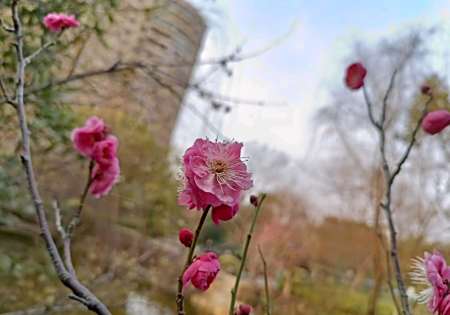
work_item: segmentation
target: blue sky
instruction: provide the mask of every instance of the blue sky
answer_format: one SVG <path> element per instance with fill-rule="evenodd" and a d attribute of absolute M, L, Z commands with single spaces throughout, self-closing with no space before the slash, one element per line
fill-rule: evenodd
<path fill-rule="evenodd" d="M 228 0 L 216 1 L 194 0 L 195 4 L 202 8 L 210 24 L 210 29 L 202 56 L 206 58 L 225 54 L 242 43 L 245 51 L 252 52 L 268 45 L 281 38 L 281 42 L 260 56 L 235 65 L 233 69 L 234 74 L 231 79 L 220 78 L 216 84 L 221 93 L 236 97 L 286 103 L 286 105 L 261 107 L 239 106 L 226 116 L 209 112 L 208 107 L 197 104 L 227 137 L 246 142 L 256 141 L 299 157 L 305 152 L 311 133 L 311 121 L 316 110 L 326 103 L 329 91 L 342 82 L 343 63 L 356 39 L 372 42 L 384 37 L 417 25 L 427 26 L 441 24 L 450 18 L 450 0 L 405 0 L 401 1 L 385 0 L 378 1 L 320 0 L 311 1 L 295 0 Z M 176 141 L 182 148 L 188 146 L 193 138 L 206 135 L 216 137 L 202 127 L 200 121 L 185 110 L 180 120 Z M 192 133 L 179 132 L 186 129 L 186 123 L 190 124 Z M 195 120 L 199 128 L 191 128 Z M 450 47 L 450 40 L 446 45 Z"/>

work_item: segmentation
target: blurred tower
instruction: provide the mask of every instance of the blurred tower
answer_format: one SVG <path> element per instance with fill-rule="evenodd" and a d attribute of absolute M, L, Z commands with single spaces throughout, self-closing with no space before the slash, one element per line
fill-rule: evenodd
<path fill-rule="evenodd" d="M 79 56 L 75 73 L 111 68 L 116 64 L 138 63 L 146 67 L 128 71 L 124 71 L 93 77 L 76 83 L 81 90 L 69 97 L 74 104 L 105 106 L 119 108 L 136 115 L 136 119 L 147 119 L 153 135 L 158 142 L 168 145 L 193 67 L 202 44 L 206 27 L 203 18 L 196 9 L 184 0 L 124 0 L 115 14 L 113 23 L 105 20 L 108 26 L 102 44 L 95 35 L 91 34 L 85 43 L 80 45 L 73 53 Z"/>

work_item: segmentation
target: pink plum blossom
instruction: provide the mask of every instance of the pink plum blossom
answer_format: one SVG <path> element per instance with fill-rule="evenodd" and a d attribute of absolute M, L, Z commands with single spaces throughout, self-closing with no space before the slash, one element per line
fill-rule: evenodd
<path fill-rule="evenodd" d="M 78 20 L 73 15 L 69 15 L 62 13 L 49 13 L 44 17 L 43 22 L 46 28 L 52 32 L 59 32 L 67 28 L 71 28 L 78 27 L 80 24 Z"/>
<path fill-rule="evenodd" d="M 113 162 L 117 154 L 118 140 L 114 135 L 109 135 L 103 140 L 95 143 L 94 147 L 92 151 L 92 159 L 98 164 L 102 166 L 109 166 Z"/>
<path fill-rule="evenodd" d="M 91 180 L 89 190 L 94 197 L 99 198 L 107 194 L 118 180 L 120 173 L 120 167 L 118 157 L 117 159 L 118 139 L 114 136 L 109 134 L 103 120 L 95 116 L 89 117 L 83 127 L 74 129 L 71 136 L 75 149 L 81 154 L 91 159 L 93 166 L 91 173 Z"/>
<path fill-rule="evenodd" d="M 349 65 L 346 70 L 345 83 L 348 88 L 352 90 L 357 90 L 364 86 L 364 79 L 367 73 L 367 71 L 363 64 L 359 63 L 354 63 L 350 65 Z"/>
<path fill-rule="evenodd" d="M 436 252 L 432 254 L 426 252 L 423 258 L 420 257 L 413 260 L 413 270 L 411 273 L 411 277 L 414 282 L 419 285 L 426 286 L 426 288 L 419 292 L 418 299 L 419 303 L 428 303 L 428 308 L 433 314 L 444 315 L 450 315 L 450 294 L 449 290 L 450 270 L 444 258 L 440 253 Z"/>
<path fill-rule="evenodd" d="M 438 110 L 430 112 L 426 115 L 422 123 L 422 129 L 427 133 L 433 135 L 438 133 L 445 129 L 449 124 L 450 126 L 450 113 L 446 110 Z"/>
<path fill-rule="evenodd" d="M 182 228 L 179 232 L 179 240 L 185 247 L 189 247 L 193 244 L 192 243 L 194 236 L 193 232 L 190 229 L 186 228 Z"/>
<path fill-rule="evenodd" d="M 92 173 L 91 177 L 92 181 L 90 187 L 90 192 L 94 197 L 99 198 L 109 193 L 112 188 L 117 182 L 119 178 L 120 172 L 119 160 L 115 157 L 110 164 L 104 164 L 106 165 L 99 164 L 95 164 Z"/>
<path fill-rule="evenodd" d="M 220 263 L 216 254 L 212 252 L 207 252 L 202 255 L 194 260 L 193 262 L 185 271 L 182 279 L 184 288 L 190 283 L 196 288 L 203 291 L 206 291 L 214 280 L 220 270 Z"/>
<path fill-rule="evenodd" d="M 236 142 L 214 142 L 202 139 L 197 139 L 192 147 L 187 150 L 183 157 L 184 179 L 184 186 L 178 197 L 178 203 L 191 209 L 196 208 L 200 210 L 212 206 L 212 216 L 215 223 L 231 219 L 239 211 L 239 203 L 242 192 L 252 187 L 253 183 L 249 172 L 241 157 L 241 150 L 244 144 Z"/>
<path fill-rule="evenodd" d="M 106 127 L 102 119 L 95 116 L 91 116 L 93 117 L 88 118 L 84 126 L 79 128 L 76 128 L 72 131 L 71 138 L 75 148 L 78 152 L 84 156 L 88 157 L 92 157 L 93 152 L 95 144 L 105 139 L 107 134 Z"/>

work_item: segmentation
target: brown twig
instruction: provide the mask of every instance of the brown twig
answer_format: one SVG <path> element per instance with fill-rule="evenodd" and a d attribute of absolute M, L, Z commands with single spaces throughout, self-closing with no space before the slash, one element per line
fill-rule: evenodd
<path fill-rule="evenodd" d="M 89 164 L 86 184 L 80 197 L 79 205 L 78 206 L 73 217 L 70 222 L 67 229 L 67 233 L 69 238 L 71 237 L 75 228 L 79 225 L 81 217 L 81 215 L 85 202 L 88 193 L 92 183 L 93 182 L 92 173 L 95 163 L 92 159 Z"/>
<path fill-rule="evenodd" d="M 2 94 L 4 99 L 3 101 L 13 106 L 14 107 L 16 107 L 16 104 L 12 98 L 7 91 L 6 86 L 2 78 L 0 78 L 0 90 Z"/>
<path fill-rule="evenodd" d="M 387 247 L 382 233 L 379 231 L 376 233 L 385 254 L 386 262 L 386 272 L 387 270 L 386 280 L 390 293 L 392 299 L 397 312 L 397 314 L 401 314 L 401 308 L 396 295 L 394 287 L 392 283 L 392 266 L 390 256 L 390 251 Z"/>
<path fill-rule="evenodd" d="M 28 127 L 27 118 L 24 101 L 24 85 L 26 62 L 23 50 L 23 37 L 22 26 L 19 14 L 19 0 L 13 0 L 11 4 L 11 12 L 14 26 L 15 46 L 17 62 L 16 85 L 16 95 L 17 113 L 18 117 L 22 143 L 22 148 L 21 159 L 27 178 L 28 188 L 32 198 L 42 236 L 44 240 L 53 265 L 56 271 L 58 277 L 63 284 L 71 290 L 88 309 L 100 315 L 112 315 L 107 307 L 91 292 L 83 285 L 78 280 L 74 275 L 68 272 L 62 260 L 50 231 L 42 199 L 39 192 L 32 161 L 30 141 L 30 132 Z"/>
<path fill-rule="evenodd" d="M 264 278 L 265 290 L 266 306 L 265 304 L 266 315 L 271 315 L 272 313 L 272 307 L 271 303 L 269 287 L 268 276 L 267 264 L 262 251 L 259 245 L 258 246 L 258 250 L 263 266 Z"/>
<path fill-rule="evenodd" d="M 229 315 L 233 315 L 237 297 L 241 277 L 245 265 L 249 247 L 258 216 L 260 212 L 263 203 L 266 196 L 265 194 L 262 194 L 258 201 L 250 228 L 248 232 L 246 240 L 242 251 L 241 262 L 236 279 L 235 284 L 231 291 L 231 298 L 229 310 Z"/>
<path fill-rule="evenodd" d="M 384 201 L 380 205 L 384 211 L 387 219 L 390 237 L 390 248 L 389 252 L 391 261 L 393 265 L 397 284 L 400 296 L 402 315 L 411 315 L 409 303 L 404 280 L 402 275 L 398 250 L 397 237 L 397 233 L 394 222 L 391 203 L 392 203 L 392 189 L 394 182 L 402 167 L 406 161 L 415 143 L 418 131 L 427 111 L 428 107 L 432 100 L 432 96 L 426 101 L 421 117 L 414 128 L 411 139 L 405 151 L 392 171 L 387 159 L 386 148 L 386 130 L 385 126 L 386 116 L 389 98 L 394 86 L 396 76 L 398 71 L 394 70 L 390 80 L 388 88 L 383 99 L 381 116 L 378 123 L 371 115 L 372 111 L 372 103 L 369 98 L 366 89 L 364 89 L 364 94 L 369 114 L 370 121 L 378 132 L 379 140 L 379 149 L 382 161 L 382 166 L 385 185 Z"/>
<path fill-rule="evenodd" d="M 3 29 L 7 32 L 10 33 L 14 33 L 14 28 L 6 24 L 6 22 L 4 20 L 0 18 L 0 24 Z"/>
<path fill-rule="evenodd" d="M 200 233 L 208 215 L 209 211 L 211 207 L 209 205 L 203 212 L 195 232 L 193 241 L 190 247 L 186 261 L 182 271 L 178 278 L 177 297 L 176 295 L 177 313 L 179 315 L 185 315 L 184 306 L 183 283 L 183 275 L 185 271 L 189 266 L 192 262 L 194 256 L 195 250 Z"/>
<path fill-rule="evenodd" d="M 129 63 L 123 63 L 118 61 L 106 68 L 102 68 L 89 71 L 77 74 L 74 74 L 65 78 L 49 82 L 44 85 L 30 90 L 27 94 L 28 95 L 37 93 L 52 87 L 64 85 L 68 83 L 85 79 L 92 77 L 120 72 L 145 67 L 142 63 L 137 62 Z"/>
<path fill-rule="evenodd" d="M 51 42 L 48 42 L 43 45 L 34 52 L 24 59 L 25 64 L 27 65 L 32 62 L 33 58 L 34 59 L 47 49 L 52 46 L 56 44 L 55 43 L 54 41 L 49 41 Z"/>

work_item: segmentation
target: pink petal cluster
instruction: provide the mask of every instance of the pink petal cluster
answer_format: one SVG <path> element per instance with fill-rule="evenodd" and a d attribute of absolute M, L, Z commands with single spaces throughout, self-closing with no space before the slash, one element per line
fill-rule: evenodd
<path fill-rule="evenodd" d="M 242 192 L 252 187 L 253 182 L 245 164 L 241 158 L 242 143 L 234 142 L 214 142 L 202 139 L 197 139 L 193 145 L 185 153 L 183 157 L 184 179 L 184 188 L 180 193 L 178 199 L 178 203 L 191 209 L 196 208 L 200 210 L 212 206 L 212 221 L 217 224 L 221 221 L 225 221 L 229 220 L 235 216 L 239 209 L 239 203 Z"/>
<path fill-rule="evenodd" d="M 44 17 L 43 22 L 46 28 L 51 31 L 54 32 L 59 32 L 64 29 L 69 28 L 78 27 L 80 24 L 78 20 L 73 15 L 69 15 L 62 13 L 49 13 Z"/>
<path fill-rule="evenodd" d="M 446 110 L 438 110 L 430 112 L 426 115 L 421 125 L 423 130 L 427 133 L 433 135 L 438 133 L 445 129 L 446 127 L 450 125 L 450 113 Z"/>
<path fill-rule="evenodd" d="M 202 255 L 194 260 L 194 261 L 186 270 L 183 275 L 182 282 L 183 280 L 183 289 L 190 283 L 196 288 L 203 291 L 206 291 L 214 280 L 220 270 L 220 263 L 216 254 L 212 252 L 207 252 Z"/>
<path fill-rule="evenodd" d="M 184 245 L 186 247 L 191 247 L 194 236 L 193 232 L 190 229 L 186 228 L 182 228 L 179 232 L 179 239 L 180 243 Z"/>
<path fill-rule="evenodd" d="M 367 71 L 365 67 L 364 67 L 362 63 L 354 63 L 350 65 L 349 65 L 346 70 L 345 83 L 348 88 L 352 90 L 357 90 L 364 86 L 364 80 L 367 73 Z"/>
<path fill-rule="evenodd" d="M 450 270 L 443 256 L 439 252 L 435 252 L 432 254 L 426 252 L 423 258 L 418 258 L 414 260 L 413 267 L 413 272 L 411 272 L 412 280 L 419 285 L 425 285 L 428 287 L 420 292 L 419 291 L 418 300 L 419 303 L 428 303 L 428 308 L 433 314 L 444 315 L 450 315 Z"/>
<path fill-rule="evenodd" d="M 440 253 L 436 252 L 432 254 L 425 253 L 425 259 L 424 261 L 427 278 L 433 290 L 433 294 L 428 304 L 429 310 L 434 313 L 438 312 L 439 315 L 450 315 L 450 297 L 449 292 L 450 269 L 447 264 L 443 256 Z"/>
<path fill-rule="evenodd" d="M 109 134 L 103 120 L 95 116 L 91 116 L 86 122 L 84 126 L 73 130 L 71 138 L 75 148 L 80 154 L 91 159 L 95 164 L 91 174 L 91 179 L 90 192 L 94 197 L 99 198 L 107 194 L 118 180 L 120 173 L 119 161 L 117 157 L 118 139 L 114 136 Z"/>
<path fill-rule="evenodd" d="M 253 310 L 251 306 L 247 304 L 240 304 L 236 312 L 234 313 L 237 315 L 250 315 L 252 311 Z"/>

